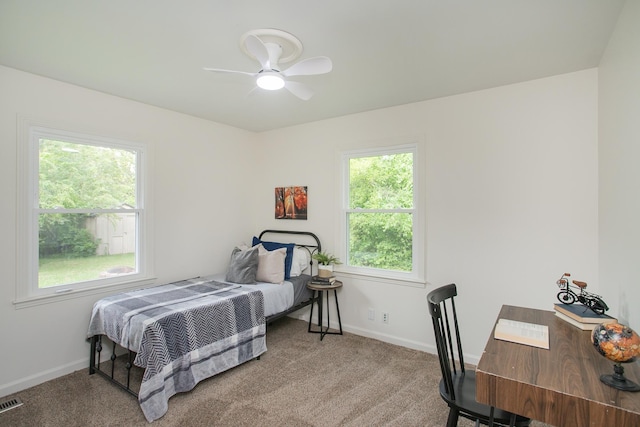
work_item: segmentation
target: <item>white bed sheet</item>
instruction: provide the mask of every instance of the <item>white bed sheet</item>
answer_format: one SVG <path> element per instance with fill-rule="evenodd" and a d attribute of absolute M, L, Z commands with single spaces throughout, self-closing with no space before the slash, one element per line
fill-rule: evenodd
<path fill-rule="evenodd" d="M 240 285 L 247 290 L 259 290 L 263 293 L 264 299 L 264 303 L 265 317 L 267 317 L 284 311 L 293 306 L 294 298 L 294 293 L 293 284 L 288 281 L 284 281 L 283 284 L 278 284 L 259 282 L 252 285 Z M 232 283 L 225 281 L 225 272 L 206 277 L 224 283 Z"/>

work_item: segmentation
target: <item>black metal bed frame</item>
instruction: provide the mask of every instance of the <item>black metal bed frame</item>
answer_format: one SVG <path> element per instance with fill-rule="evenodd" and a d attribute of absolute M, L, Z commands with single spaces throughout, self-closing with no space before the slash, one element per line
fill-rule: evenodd
<path fill-rule="evenodd" d="M 111 363 L 107 371 L 100 368 L 101 360 L 101 353 L 103 349 L 102 339 L 103 335 L 95 335 L 90 338 L 90 352 L 89 375 L 98 374 L 133 396 L 138 398 L 138 394 L 135 390 L 131 388 L 131 371 L 134 366 L 133 361 L 135 357 L 135 352 L 129 349 L 123 347 L 113 342 L 112 351 L 109 357 Z M 314 267 L 313 258 L 314 253 L 321 252 L 321 244 L 319 239 L 314 233 L 301 231 L 293 231 L 268 229 L 261 232 L 258 237 L 261 241 L 264 234 L 282 234 L 306 236 L 314 240 L 315 244 L 295 243 L 296 247 L 302 248 L 308 251 L 310 256 L 309 270 L 312 276 Z M 265 320 L 267 326 L 275 321 L 307 306 L 317 301 L 319 308 L 318 325 L 321 321 L 320 314 L 322 311 L 322 298 L 318 298 L 314 299 L 315 291 L 310 298 L 299 303 L 282 312 L 266 317 Z M 123 383 L 117 379 L 115 375 L 116 369 L 116 361 L 118 358 L 115 351 L 119 348 L 125 349 L 126 361 L 125 365 L 126 375 L 126 379 Z"/>

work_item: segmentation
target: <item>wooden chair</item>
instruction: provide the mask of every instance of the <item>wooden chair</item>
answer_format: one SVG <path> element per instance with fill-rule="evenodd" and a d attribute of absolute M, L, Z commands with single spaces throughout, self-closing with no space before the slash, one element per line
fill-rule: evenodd
<path fill-rule="evenodd" d="M 456 284 L 451 284 L 431 291 L 427 297 L 430 313 L 432 318 L 437 349 L 442 375 L 439 387 L 441 397 L 446 402 L 450 409 L 446 427 L 456 427 L 459 416 L 476 421 L 476 427 L 480 424 L 492 426 L 493 425 L 526 426 L 530 425 L 530 419 L 496 408 L 479 403 L 475 400 L 476 384 L 475 371 L 465 369 L 454 299 L 457 294 Z"/>

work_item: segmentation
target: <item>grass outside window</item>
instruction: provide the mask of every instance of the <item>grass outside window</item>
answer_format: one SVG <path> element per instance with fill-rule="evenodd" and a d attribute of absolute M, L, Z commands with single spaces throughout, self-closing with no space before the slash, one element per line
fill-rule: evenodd
<path fill-rule="evenodd" d="M 40 258 L 39 265 L 39 275 L 38 279 L 39 287 L 47 287 L 59 285 L 67 283 L 76 283 L 86 281 L 94 280 L 102 278 L 102 274 L 111 269 L 121 267 L 130 267 L 135 269 L 135 253 L 126 253 L 128 254 L 109 255 L 69 258 L 71 257 L 55 256 Z"/>

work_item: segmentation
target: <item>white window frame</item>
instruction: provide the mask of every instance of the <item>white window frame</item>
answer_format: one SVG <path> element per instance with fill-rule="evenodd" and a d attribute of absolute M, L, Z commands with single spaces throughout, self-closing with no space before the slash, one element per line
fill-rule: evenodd
<path fill-rule="evenodd" d="M 16 249 L 17 253 L 17 274 L 15 308 L 21 308 L 116 290 L 136 287 L 153 282 L 153 249 L 148 181 L 150 149 L 146 144 L 80 132 L 64 130 L 62 126 L 28 118 L 18 117 L 18 198 L 18 212 Z M 39 142 L 41 138 L 90 145 L 137 151 L 136 177 L 137 207 L 126 212 L 135 212 L 137 216 L 136 233 L 136 249 L 137 269 L 136 273 L 44 288 L 38 288 L 38 263 L 39 259 L 38 244 L 39 229 L 38 220 L 39 214 L 49 212 L 39 208 L 38 188 L 39 170 Z M 56 209 L 54 213 L 82 213 L 81 210 Z M 119 209 L 113 209 L 106 213 L 116 213 Z"/>
<path fill-rule="evenodd" d="M 407 144 L 382 146 L 373 148 L 344 151 L 341 155 L 341 183 L 342 197 L 337 240 L 340 248 L 338 252 L 344 264 L 337 266 L 336 270 L 343 274 L 358 276 L 364 276 L 374 279 L 382 279 L 386 282 L 421 287 L 425 286 L 426 262 L 425 244 L 426 240 L 425 231 L 425 201 L 424 168 L 425 162 L 423 148 L 424 144 L 422 137 L 410 137 Z M 348 231 L 348 213 L 361 211 L 349 208 L 349 197 L 350 185 L 349 162 L 351 158 L 379 156 L 409 152 L 413 153 L 413 209 L 396 210 L 400 212 L 409 212 L 413 213 L 412 245 L 412 272 L 406 272 L 348 265 L 348 244 L 349 240 Z M 385 212 L 392 212 L 395 210 L 385 210 Z"/>

